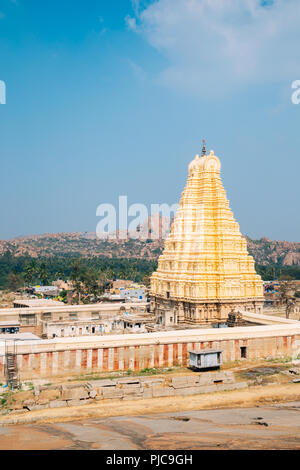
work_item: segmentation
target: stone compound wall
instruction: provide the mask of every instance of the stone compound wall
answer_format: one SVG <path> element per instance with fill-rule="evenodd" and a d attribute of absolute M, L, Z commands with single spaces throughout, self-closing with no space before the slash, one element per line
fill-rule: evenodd
<path fill-rule="evenodd" d="M 285 356 L 300 357 L 300 325 L 295 324 L 251 327 L 244 327 L 220 329 L 178 330 L 168 332 L 98 337 L 64 338 L 53 340 L 19 342 L 17 349 L 17 356 L 20 379 L 25 380 L 40 378 L 60 377 L 97 372 L 107 372 L 131 369 L 137 371 L 147 368 L 167 368 L 175 365 L 188 366 L 189 358 L 188 350 L 211 349 L 222 349 L 223 363 L 240 360 L 243 352 L 248 360 L 254 359 Z M 3 344 L 0 348 L 0 379 L 5 380 L 4 373 L 5 353 Z"/>
<path fill-rule="evenodd" d="M 54 408 L 68 406 L 77 406 L 103 400 L 133 400 L 164 397 L 175 396 L 182 396 L 243 388 L 249 385 L 245 382 L 235 382 L 234 374 L 229 371 L 217 371 L 198 374 L 178 376 L 169 379 L 161 377 L 134 377 L 109 380 L 97 380 L 81 384 L 65 385 L 40 386 L 35 388 L 28 399 L 28 392 L 25 392 L 27 399 L 21 401 L 22 395 L 21 391 L 15 405 L 9 405 L 14 409 L 25 410 L 33 410 L 47 408 Z"/>

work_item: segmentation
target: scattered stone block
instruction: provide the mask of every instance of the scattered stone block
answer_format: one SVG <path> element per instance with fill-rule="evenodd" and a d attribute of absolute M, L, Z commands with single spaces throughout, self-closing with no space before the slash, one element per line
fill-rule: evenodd
<path fill-rule="evenodd" d="M 200 394 L 201 392 L 201 388 L 196 386 L 194 387 L 190 387 L 192 386 L 185 388 L 181 388 L 175 389 L 175 395 L 178 396 L 184 396 L 189 395 Z"/>
<path fill-rule="evenodd" d="M 89 390 L 92 390 L 93 389 L 93 385 L 89 382 L 87 382 L 82 385 Z"/>
<path fill-rule="evenodd" d="M 223 382 L 226 383 L 234 383 L 235 381 L 235 377 L 233 372 L 231 371 L 226 371 L 222 372 L 222 373 L 224 377 Z"/>
<path fill-rule="evenodd" d="M 204 372 L 200 374 L 199 379 L 199 386 L 204 385 L 211 385 L 221 383 L 233 383 L 236 381 L 235 380 L 233 372 L 229 371 L 217 371 L 215 372 Z"/>
<path fill-rule="evenodd" d="M 57 400 L 53 401 L 50 401 L 49 406 L 50 408 L 54 408 L 65 407 L 67 406 L 67 401 Z"/>
<path fill-rule="evenodd" d="M 56 390 L 57 392 L 61 392 L 63 386 L 61 385 L 53 384 L 55 385 L 44 386 L 46 385 L 40 386 L 40 392 L 45 391 Z"/>
<path fill-rule="evenodd" d="M 97 380 L 93 381 L 93 387 L 94 389 L 98 389 L 100 387 L 116 387 L 116 381 L 108 379 L 100 379 L 102 380 Z"/>
<path fill-rule="evenodd" d="M 123 383 L 122 388 L 125 390 L 138 390 L 142 388 L 141 384 L 139 383 L 126 384 L 128 383 L 124 384 Z"/>
<path fill-rule="evenodd" d="M 197 392 L 201 394 L 204 393 L 212 393 L 217 391 L 217 386 L 214 384 L 210 384 L 212 385 L 206 385 L 199 387 L 198 386 L 199 392 Z"/>
<path fill-rule="evenodd" d="M 36 404 L 35 400 L 26 400 L 23 402 L 23 406 L 26 407 L 32 406 Z"/>
<path fill-rule="evenodd" d="M 156 386 L 152 388 L 152 391 L 153 397 L 158 397 L 173 396 L 175 395 L 175 391 L 174 388 L 168 387 L 164 387 Z"/>
<path fill-rule="evenodd" d="M 218 391 L 234 390 L 243 388 L 248 387 L 248 383 L 246 382 L 235 382 L 237 383 L 229 384 L 217 385 L 217 389 Z"/>
<path fill-rule="evenodd" d="M 144 388 L 143 391 L 143 395 L 142 393 L 143 398 L 147 399 L 148 398 L 152 398 L 153 396 L 153 388 L 151 387 L 147 387 L 149 388 Z"/>
<path fill-rule="evenodd" d="M 199 380 L 198 385 L 201 386 L 212 385 L 214 384 L 215 376 L 208 372 L 204 372 L 199 376 Z"/>
<path fill-rule="evenodd" d="M 89 393 L 87 389 L 82 386 L 75 388 L 67 388 L 63 387 L 61 395 L 62 400 L 73 400 L 86 399 L 89 397 Z"/>
<path fill-rule="evenodd" d="M 49 405 L 50 400 L 48 399 L 39 399 L 37 403 L 37 404 L 42 405 Z"/>
<path fill-rule="evenodd" d="M 145 386 L 151 386 L 165 384 L 165 379 L 163 378 L 144 377 L 143 377 L 141 379 L 140 377 L 140 382 Z"/>
<path fill-rule="evenodd" d="M 124 390 L 124 397 L 138 397 L 138 396 L 142 397 L 143 393 L 142 394 L 142 389 L 138 390 L 135 389 L 131 390 Z"/>
<path fill-rule="evenodd" d="M 124 391 L 121 389 L 117 389 L 103 388 L 102 390 L 102 394 L 104 399 L 118 399 L 123 398 L 124 394 Z"/>
<path fill-rule="evenodd" d="M 195 375 L 196 376 L 185 376 L 173 377 L 171 383 L 173 388 L 177 389 L 189 387 L 193 386 L 199 383 L 199 376 Z"/>
<path fill-rule="evenodd" d="M 38 410 L 48 408 L 48 405 L 35 404 L 33 405 L 26 405 L 26 408 L 30 410 L 28 411 Z"/>
<path fill-rule="evenodd" d="M 39 398 L 38 396 L 39 403 L 53 401 L 53 400 L 57 400 L 60 396 L 61 394 L 59 389 L 57 388 L 53 388 L 55 389 L 47 390 L 47 389 L 40 391 Z"/>
<path fill-rule="evenodd" d="M 129 395 L 131 396 L 124 396 L 123 400 L 125 401 L 138 400 L 143 398 L 143 396 L 135 396 Z"/>
<path fill-rule="evenodd" d="M 137 378 L 123 378 L 117 379 L 117 384 L 140 384 L 140 380 L 137 376 Z"/>
<path fill-rule="evenodd" d="M 94 400 L 97 401 L 103 400 L 103 396 L 101 395 L 97 395 Z"/>
<path fill-rule="evenodd" d="M 89 403 L 89 400 L 85 399 L 81 400 L 79 399 L 75 399 L 73 400 L 68 400 L 67 402 L 67 406 L 78 406 L 85 405 Z"/>

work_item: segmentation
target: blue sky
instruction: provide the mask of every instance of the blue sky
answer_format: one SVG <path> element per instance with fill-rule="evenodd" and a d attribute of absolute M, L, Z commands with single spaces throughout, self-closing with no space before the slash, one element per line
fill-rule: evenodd
<path fill-rule="evenodd" d="M 51 232 L 94 231 L 97 223 L 96 208 L 100 203 L 116 204 L 119 195 L 127 195 L 129 203 L 177 203 L 186 182 L 188 164 L 201 149 L 201 139 L 206 138 L 208 149 L 213 149 L 221 160 L 223 181 L 231 206 L 242 232 L 254 238 L 266 237 L 299 242 L 300 223 L 299 210 L 299 181 L 300 105 L 291 104 L 292 82 L 300 78 L 299 20 L 300 4 L 299 0 L 160 0 L 156 1 L 46 0 L 0 0 L 0 80 L 5 80 L 7 91 L 6 105 L 0 105 L 0 149 L 1 161 L 0 184 L 0 239 L 23 235 Z"/>

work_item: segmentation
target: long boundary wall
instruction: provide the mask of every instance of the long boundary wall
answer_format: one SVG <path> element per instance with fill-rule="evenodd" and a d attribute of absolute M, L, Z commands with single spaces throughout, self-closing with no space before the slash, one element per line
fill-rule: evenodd
<path fill-rule="evenodd" d="M 67 376 L 99 371 L 106 372 L 131 369 L 137 371 L 147 368 L 169 367 L 175 365 L 187 366 L 189 359 L 188 350 L 207 349 L 223 349 L 223 362 L 235 361 L 241 359 L 241 347 L 246 348 L 247 359 L 287 356 L 300 357 L 300 322 L 292 322 L 287 324 L 219 329 L 180 330 L 156 333 L 124 335 L 114 335 L 93 337 L 65 338 L 19 342 L 17 348 L 18 365 L 21 380 L 59 376 Z M 4 378 L 5 347 L 4 343 L 0 343 L 0 378 Z"/>

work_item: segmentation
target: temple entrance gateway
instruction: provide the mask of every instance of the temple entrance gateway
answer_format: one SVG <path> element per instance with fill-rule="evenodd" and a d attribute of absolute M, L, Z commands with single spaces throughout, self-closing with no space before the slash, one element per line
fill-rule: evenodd
<path fill-rule="evenodd" d="M 229 313 L 236 308 L 262 314 L 264 300 L 262 278 L 255 272 L 254 259 L 247 253 L 247 244 L 232 213 L 220 176 L 221 163 L 211 150 L 208 156 L 203 146 L 202 156 L 197 155 L 189 166 L 187 183 L 182 195 L 177 212 L 168 237 L 165 242 L 164 250 L 158 261 L 158 267 L 151 277 L 151 310 L 156 316 L 157 323 L 170 326 L 171 320 L 174 325 L 182 323 L 197 324 L 210 324 L 215 321 L 226 321 Z"/>

